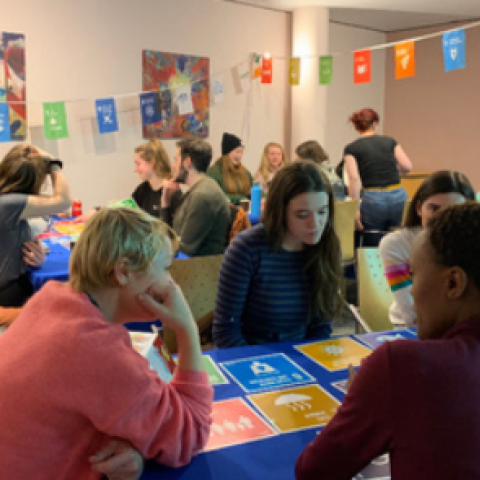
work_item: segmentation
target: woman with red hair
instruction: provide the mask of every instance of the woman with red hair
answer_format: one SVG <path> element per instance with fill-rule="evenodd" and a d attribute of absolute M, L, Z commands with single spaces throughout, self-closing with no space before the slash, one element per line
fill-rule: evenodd
<path fill-rule="evenodd" d="M 379 114 L 371 108 L 365 108 L 352 114 L 349 120 L 360 135 L 358 139 L 346 146 L 344 150 L 345 169 L 348 181 L 349 194 L 352 199 L 361 198 L 360 208 L 356 217 L 356 231 L 377 231 L 388 232 L 391 228 L 401 225 L 404 203 L 408 198 L 405 190 L 400 183 L 400 174 L 407 174 L 412 168 L 411 162 L 398 142 L 390 137 L 378 134 Z M 368 240 L 369 246 L 376 246 L 381 238 L 377 237 Z"/>

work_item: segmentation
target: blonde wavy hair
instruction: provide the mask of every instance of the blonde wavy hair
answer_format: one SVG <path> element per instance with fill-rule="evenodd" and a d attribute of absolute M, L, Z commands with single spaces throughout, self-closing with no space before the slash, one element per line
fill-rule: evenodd
<path fill-rule="evenodd" d="M 122 207 L 118 208 L 103 207 L 85 226 L 73 251 L 70 260 L 70 284 L 76 291 L 87 292 L 102 287 L 109 287 L 116 286 L 114 275 L 115 266 L 122 259 L 128 259 L 131 271 L 139 272 L 146 271 L 157 254 L 164 248 L 169 239 L 172 243 L 172 252 L 178 248 L 178 238 L 171 228 L 163 222 L 138 209 L 134 209 Z"/>
<path fill-rule="evenodd" d="M 153 163 L 153 168 L 156 175 L 161 178 L 166 178 L 168 179 L 172 177 L 171 167 L 168 155 L 161 141 L 157 138 L 153 138 L 147 142 L 135 148 L 134 152 L 140 155 L 142 159 L 151 164 Z"/>
<path fill-rule="evenodd" d="M 286 155 L 283 147 L 280 143 L 274 142 L 268 142 L 264 148 L 258 170 L 255 176 L 260 175 L 266 185 L 269 181 L 269 173 L 270 175 L 268 152 L 271 147 L 276 147 L 282 150 L 282 161 L 281 168 L 290 163 L 290 162 Z"/>

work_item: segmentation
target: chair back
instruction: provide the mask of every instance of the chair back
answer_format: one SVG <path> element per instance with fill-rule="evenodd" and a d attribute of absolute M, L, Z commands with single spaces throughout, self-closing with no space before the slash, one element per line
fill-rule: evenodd
<path fill-rule="evenodd" d="M 342 259 L 344 263 L 352 263 L 354 260 L 355 250 L 354 246 L 355 228 L 355 215 L 359 206 L 359 200 L 347 200 L 343 201 L 335 201 L 334 222 L 334 229 L 339 239 L 342 253 Z"/>
<path fill-rule="evenodd" d="M 211 328 L 218 286 L 219 276 L 223 255 L 213 255 L 211 256 L 205 256 L 193 257 L 186 259 L 177 259 L 173 260 L 170 270 L 171 277 L 180 287 L 192 312 L 194 318 L 198 325 L 202 345 L 207 346 L 211 344 Z M 164 327 L 162 335 L 164 341 L 171 353 L 177 353 L 177 342 L 175 334 L 171 329 Z"/>
<path fill-rule="evenodd" d="M 384 273 L 384 269 L 379 252 L 378 248 L 357 248 L 357 266 L 360 315 L 371 330 L 372 331 L 387 331 L 393 328 L 389 318 L 389 308 L 393 301 L 393 296 Z"/>
<path fill-rule="evenodd" d="M 411 200 L 406 200 L 404 206 L 402 217 L 401 225 L 403 226 L 405 222 L 407 215 L 409 209 L 411 204 Z"/>

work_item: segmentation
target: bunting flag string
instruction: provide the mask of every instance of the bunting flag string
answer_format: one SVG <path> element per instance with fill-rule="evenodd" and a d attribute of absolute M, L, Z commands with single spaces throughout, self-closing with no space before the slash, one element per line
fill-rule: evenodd
<path fill-rule="evenodd" d="M 437 37 L 441 37 L 445 72 L 466 68 L 466 39 L 465 30 L 480 26 L 480 20 L 457 28 L 432 33 L 400 41 L 380 44 L 352 52 L 334 52 L 327 55 L 304 55 L 290 58 L 265 54 L 252 53 L 247 62 L 243 61 L 230 68 L 238 74 L 239 92 L 247 92 L 252 81 L 260 78 L 261 84 L 271 84 L 273 80 L 273 67 L 274 59 L 289 60 L 288 81 L 291 86 L 301 85 L 301 65 L 303 60 L 314 59 L 318 60 L 318 80 L 320 85 L 330 85 L 333 80 L 333 62 L 335 57 L 353 53 L 353 84 L 359 84 L 371 82 L 372 63 L 371 52 L 393 47 L 395 59 L 395 78 L 399 80 L 415 76 L 415 43 Z M 171 87 L 164 87 L 154 91 L 129 93 L 114 95 L 108 98 L 94 100 L 99 133 L 104 134 L 119 131 L 117 107 L 116 102 L 121 99 L 137 96 L 143 125 L 161 122 L 165 113 L 161 110 L 160 94 L 165 91 L 174 91 L 170 98 L 174 98 L 181 114 L 189 114 L 193 112 L 192 93 L 193 82 L 187 82 Z M 65 103 L 86 102 L 92 99 L 75 99 L 51 102 L 0 100 L 0 142 L 11 141 L 11 135 L 9 125 L 9 105 L 42 104 L 44 133 L 47 140 L 55 140 L 69 137 Z M 225 70 L 200 78 L 195 82 L 200 82 L 212 77 L 211 88 L 212 105 L 222 102 L 224 98 L 224 83 L 223 76 Z"/>

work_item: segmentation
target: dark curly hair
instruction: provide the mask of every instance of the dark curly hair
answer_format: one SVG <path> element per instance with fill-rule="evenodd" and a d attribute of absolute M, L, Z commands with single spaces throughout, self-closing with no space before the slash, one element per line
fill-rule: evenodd
<path fill-rule="evenodd" d="M 334 214 L 334 199 L 331 186 L 325 175 L 316 165 L 313 161 L 297 161 L 282 168 L 273 178 L 266 201 L 263 220 L 270 248 L 274 251 L 278 251 L 281 247 L 284 236 L 287 230 L 287 207 L 291 200 L 300 194 L 312 192 L 327 192 L 329 200 L 329 215 L 320 241 L 315 245 L 306 245 L 307 258 L 304 271 L 307 276 L 312 279 L 312 288 L 310 294 L 310 310 L 311 314 L 318 311 L 330 317 L 341 309 L 342 303 L 343 277 L 341 267 L 341 253 L 339 240 L 333 228 Z"/>
<path fill-rule="evenodd" d="M 480 203 L 470 201 L 463 204 L 453 205 L 445 208 L 434 214 L 427 227 L 429 240 L 434 251 L 434 260 L 437 264 L 445 266 L 458 266 L 472 279 L 476 287 L 480 290 Z"/>

